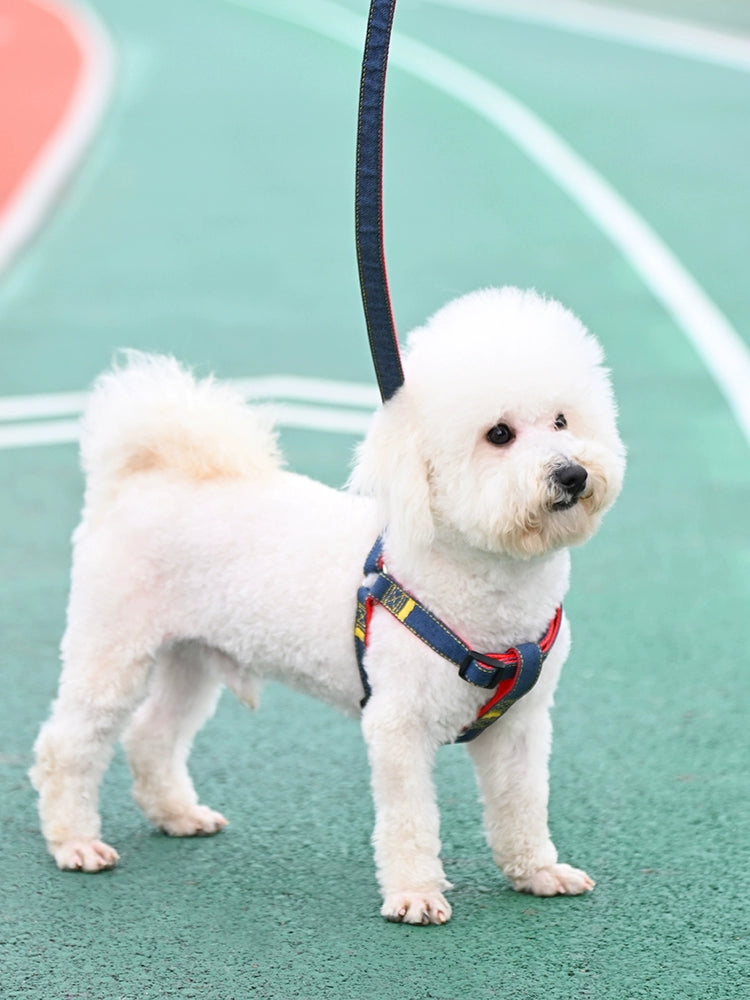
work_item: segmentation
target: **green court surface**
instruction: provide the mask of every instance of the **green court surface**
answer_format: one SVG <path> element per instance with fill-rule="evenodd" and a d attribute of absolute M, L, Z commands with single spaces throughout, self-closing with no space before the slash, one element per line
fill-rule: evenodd
<path fill-rule="evenodd" d="M 119 868 L 96 876 L 59 873 L 45 853 L 27 774 L 35 735 L 55 692 L 69 568 L 69 538 L 80 509 L 82 483 L 72 442 L 0 448 L 1 801 L 0 996 L 5 1000 L 243 1000 L 247 998 L 454 1000 L 511 997 L 527 1000 L 742 1000 L 748 996 L 748 622 L 750 606 L 750 425 L 742 423 L 743 368 L 730 360 L 736 393 L 711 375 L 706 362 L 719 342 L 718 315 L 737 333 L 745 366 L 750 348 L 750 187 L 750 64 L 700 54 L 656 44 L 648 26 L 585 31 L 573 15 L 580 5 L 559 3 L 568 25 L 450 4 L 399 0 L 394 48 L 386 120 L 386 240 L 393 304 L 403 333 L 456 294 L 487 284 L 529 284 L 568 303 L 602 339 L 614 376 L 630 463 L 624 493 L 597 537 L 574 555 L 569 611 L 575 643 L 555 701 L 550 820 L 561 857 L 588 869 L 598 884 L 586 898 L 538 899 L 510 892 L 485 847 L 473 771 L 461 747 L 443 747 L 437 761 L 443 848 L 455 917 L 444 928 L 391 925 L 381 919 L 369 839 L 373 820 L 364 747 L 356 724 L 313 701 L 271 685 L 253 716 L 227 695 L 195 743 L 192 774 L 204 800 L 229 817 L 230 827 L 213 839 L 175 840 L 154 832 L 130 799 L 127 766 L 118 754 L 101 791 L 105 836 L 122 854 Z M 280 374 L 374 385 L 360 305 L 353 245 L 353 150 L 360 54 L 347 38 L 367 3 L 98 0 L 92 5 L 113 40 L 118 66 L 111 101 L 94 141 L 51 217 L 0 279 L 0 398 L 82 391 L 123 345 L 166 352 L 225 378 Z M 417 69 L 416 53 L 463 68 L 509 94 L 563 139 L 665 243 L 712 306 L 697 349 L 686 329 L 700 317 L 693 298 L 678 319 L 643 242 L 628 253 L 553 175 L 452 87 L 459 77 L 440 71 L 442 86 Z M 345 481 L 356 434 L 287 425 L 281 435 L 291 466 L 337 485 Z M 743 4 L 706 0 L 642 2 L 627 10 L 688 19 L 750 48 L 750 10 Z"/>

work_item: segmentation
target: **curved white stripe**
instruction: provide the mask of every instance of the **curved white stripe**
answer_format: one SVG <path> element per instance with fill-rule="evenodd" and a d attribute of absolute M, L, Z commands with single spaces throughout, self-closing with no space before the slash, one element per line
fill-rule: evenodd
<path fill-rule="evenodd" d="M 611 240 L 689 338 L 723 394 L 746 439 L 750 442 L 750 351 L 729 322 L 668 247 L 612 186 L 536 115 L 500 87 L 451 58 L 414 39 L 395 33 L 392 38 L 391 63 L 470 108 L 512 139 L 540 168 L 546 172 Z M 326 0 L 226 0 L 231 3 L 300 25 L 358 49 L 362 48 L 366 21 L 348 10 Z"/>
<path fill-rule="evenodd" d="M 547 25 L 569 32 L 619 42 L 750 73 L 750 38 L 676 19 L 579 0 L 426 0 L 434 5 L 469 11 L 491 16 Z"/>
<path fill-rule="evenodd" d="M 90 10 L 77 5 L 52 3 L 41 0 L 33 1 L 63 22 L 83 54 L 84 66 L 75 91 L 64 116 L 40 152 L 17 193 L 0 216 L 0 271 L 2 271 L 39 226 L 86 147 L 103 112 L 111 90 L 114 73 L 113 51 L 103 26 Z"/>

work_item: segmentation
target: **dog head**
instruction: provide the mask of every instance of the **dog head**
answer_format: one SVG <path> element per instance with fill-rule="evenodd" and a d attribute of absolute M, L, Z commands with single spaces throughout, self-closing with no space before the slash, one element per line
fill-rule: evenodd
<path fill-rule="evenodd" d="M 525 559 L 587 540 L 621 489 L 626 453 L 617 431 L 615 404 L 600 345 L 567 309 L 530 291 L 508 288 L 482 290 L 451 302 L 411 334 L 404 357 L 405 385 L 376 413 L 370 431 L 360 447 L 351 481 L 354 490 L 376 496 L 391 544 L 401 547 L 428 546 L 438 537 L 489 552 Z"/>

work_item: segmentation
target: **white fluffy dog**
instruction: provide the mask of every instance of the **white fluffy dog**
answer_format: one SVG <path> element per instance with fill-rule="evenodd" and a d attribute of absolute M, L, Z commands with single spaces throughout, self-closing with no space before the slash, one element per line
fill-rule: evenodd
<path fill-rule="evenodd" d="M 439 821 L 431 775 L 434 753 L 470 725 L 491 693 L 461 678 L 456 667 L 378 605 L 371 619 L 365 664 L 371 696 L 361 711 L 363 688 L 355 657 L 352 622 L 366 555 L 381 533 L 388 572 L 473 649 L 495 654 L 542 636 L 569 586 L 569 546 L 589 539 L 620 490 L 625 453 L 617 432 L 613 398 L 600 347 L 570 312 L 537 294 L 509 288 L 476 292 L 451 303 L 411 335 L 404 359 L 405 385 L 377 413 L 357 457 L 349 491 L 341 492 L 283 469 L 268 420 L 228 389 L 209 380 L 197 382 L 171 359 L 138 355 L 98 381 L 83 421 L 81 449 L 87 488 L 81 524 L 75 532 L 72 580 L 58 699 L 38 738 L 33 772 L 45 842 L 60 868 L 96 871 L 115 865 L 118 853 L 99 839 L 98 787 L 121 735 L 134 779 L 133 795 L 151 822 L 175 837 L 215 833 L 226 819 L 199 802 L 186 766 L 193 736 L 213 711 L 223 684 L 254 707 L 263 677 L 281 679 L 360 718 L 370 758 L 376 815 L 373 843 L 385 917 L 411 923 L 444 923 L 451 915 L 440 856 Z M 489 842 L 497 864 L 516 889 L 542 895 L 582 893 L 595 884 L 584 872 L 559 862 L 547 826 L 550 705 L 570 640 L 565 618 L 535 686 L 468 746 L 479 776 Z"/>

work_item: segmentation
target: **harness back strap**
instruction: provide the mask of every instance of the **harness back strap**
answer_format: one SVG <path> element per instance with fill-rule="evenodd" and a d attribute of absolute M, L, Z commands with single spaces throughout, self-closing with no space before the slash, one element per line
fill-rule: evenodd
<path fill-rule="evenodd" d="M 558 608 L 544 636 L 537 643 L 523 643 L 500 654 L 484 654 L 474 651 L 454 632 L 400 585 L 383 566 L 382 539 L 378 539 L 367 559 L 364 569 L 366 575 L 376 574 L 374 581 L 358 589 L 355 625 L 355 643 L 360 674 L 364 691 L 363 708 L 372 693 L 364 665 L 364 655 L 367 643 L 368 629 L 374 604 L 380 604 L 434 651 L 455 664 L 462 679 L 479 687 L 496 689 L 487 703 L 480 709 L 477 719 L 457 737 L 456 742 L 468 742 L 499 718 L 536 683 L 545 660 L 558 634 L 562 618 L 562 606 Z"/>

